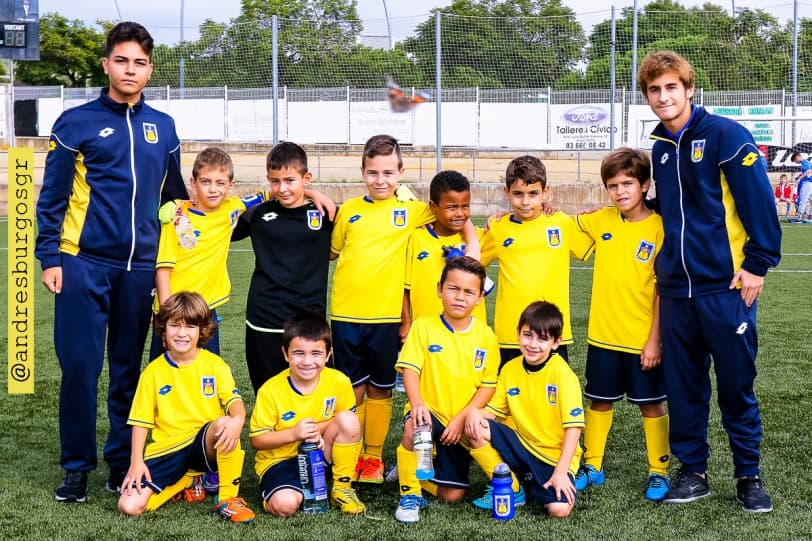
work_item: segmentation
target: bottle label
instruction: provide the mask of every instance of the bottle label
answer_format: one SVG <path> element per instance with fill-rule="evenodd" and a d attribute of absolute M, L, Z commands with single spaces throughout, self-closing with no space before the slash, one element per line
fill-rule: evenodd
<path fill-rule="evenodd" d="M 512 500 L 512 495 L 503 494 L 503 495 L 493 494 L 494 506 L 494 516 L 500 518 L 511 518 L 513 514 L 511 498 Z"/>
<path fill-rule="evenodd" d="M 323 455 L 321 450 L 310 451 L 309 456 L 311 464 L 312 484 L 312 489 L 316 500 L 327 500 L 327 485 Z"/>

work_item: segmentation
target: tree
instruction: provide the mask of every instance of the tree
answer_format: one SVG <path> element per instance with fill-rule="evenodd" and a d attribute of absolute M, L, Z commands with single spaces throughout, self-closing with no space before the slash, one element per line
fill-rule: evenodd
<path fill-rule="evenodd" d="M 79 20 L 70 21 L 66 18 L 54 13 L 49 13 L 40 17 L 40 61 L 18 61 L 15 65 L 15 79 L 32 85 L 62 85 L 70 87 L 100 86 L 106 84 L 106 78 L 104 74 L 101 61 L 106 36 L 86 26 Z"/>

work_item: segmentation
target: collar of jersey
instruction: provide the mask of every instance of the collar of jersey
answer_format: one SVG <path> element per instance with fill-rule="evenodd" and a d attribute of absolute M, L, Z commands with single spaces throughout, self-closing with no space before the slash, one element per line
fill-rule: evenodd
<path fill-rule="evenodd" d="M 452 333 L 465 333 L 471 329 L 474 319 L 472 315 L 469 325 L 466 329 L 460 331 L 456 331 L 445 319 L 443 314 L 440 314 L 440 319 L 444 326 Z"/>
<path fill-rule="evenodd" d="M 509 221 L 514 222 L 512 223 L 520 224 L 520 225 L 524 223 L 523 221 L 517 218 L 515 214 L 511 214 L 509 218 Z"/>
<path fill-rule="evenodd" d="M 679 141 L 680 137 L 686 130 L 690 128 L 696 112 L 696 106 L 693 104 L 691 104 L 691 114 L 685 126 L 675 134 L 672 134 L 663 124 L 663 128 L 668 137 L 674 141 Z"/>

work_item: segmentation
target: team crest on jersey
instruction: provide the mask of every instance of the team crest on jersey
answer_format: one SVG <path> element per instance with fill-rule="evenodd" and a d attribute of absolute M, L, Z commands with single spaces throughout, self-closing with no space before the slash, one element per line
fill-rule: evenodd
<path fill-rule="evenodd" d="M 560 228 L 547 228 L 547 236 L 548 244 L 551 248 L 555 248 L 560 247 L 561 243 L 561 232 Z"/>
<path fill-rule="evenodd" d="M 691 156 L 691 161 L 697 163 L 701 161 L 704 155 L 704 151 L 706 140 L 702 139 L 703 140 L 693 140 L 691 143 L 692 147 Z"/>
<path fill-rule="evenodd" d="M 646 262 L 650 261 L 655 248 L 654 244 L 645 240 L 641 240 L 635 255 L 636 259 L 642 262 Z"/>
<path fill-rule="evenodd" d="M 325 418 L 330 418 L 334 415 L 336 404 L 336 396 L 325 398 L 323 412 L 322 416 Z"/>
<path fill-rule="evenodd" d="M 312 230 L 320 230 L 322 226 L 322 217 L 321 212 L 315 209 L 313 210 L 308 210 L 307 213 L 308 228 Z"/>
<path fill-rule="evenodd" d="M 483 368 L 485 363 L 486 357 L 486 351 L 480 348 L 476 348 L 474 356 L 473 365 L 474 369 L 479 370 Z"/>
<path fill-rule="evenodd" d="M 394 227 L 399 228 L 405 228 L 407 224 L 407 211 L 404 207 L 404 209 L 393 209 L 392 218 Z"/>
<path fill-rule="evenodd" d="M 549 405 L 557 405 L 557 386 L 550 383 L 547 387 L 547 400 Z"/>
<path fill-rule="evenodd" d="M 215 378 L 212 376 L 203 376 L 201 380 L 202 393 L 204 397 L 211 397 L 215 396 L 216 391 L 215 384 Z"/>
<path fill-rule="evenodd" d="M 157 130 L 157 126 L 153 123 L 143 123 L 143 128 L 145 141 L 152 144 L 157 144 L 159 139 Z"/>

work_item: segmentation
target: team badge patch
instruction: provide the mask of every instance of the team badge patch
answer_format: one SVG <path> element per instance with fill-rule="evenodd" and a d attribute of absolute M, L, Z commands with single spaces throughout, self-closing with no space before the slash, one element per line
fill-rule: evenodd
<path fill-rule="evenodd" d="M 159 140 L 157 130 L 157 126 L 153 123 L 142 123 L 143 128 L 145 141 L 152 144 L 157 144 Z"/>
<path fill-rule="evenodd" d="M 405 228 L 407 224 L 407 209 L 393 209 L 392 219 L 394 227 L 399 228 Z"/>
<path fill-rule="evenodd" d="M 557 386 L 550 383 L 547 387 L 547 398 L 548 404 L 553 405 L 557 405 Z"/>
<path fill-rule="evenodd" d="M 319 211 L 314 209 L 315 210 L 308 210 L 307 213 L 308 228 L 312 230 L 320 230 L 322 226 L 322 216 Z"/>
<path fill-rule="evenodd" d="M 692 146 L 691 157 L 692 162 L 699 163 L 703 158 L 706 139 L 700 140 L 693 140 L 691 143 Z"/>
<path fill-rule="evenodd" d="M 642 262 L 646 262 L 650 261 L 655 248 L 654 244 L 645 240 L 641 240 L 640 244 L 636 252 L 635 256 L 637 260 Z"/>
<path fill-rule="evenodd" d="M 202 393 L 204 397 L 211 397 L 215 396 L 216 391 L 215 384 L 215 378 L 212 376 L 203 376 L 201 380 Z"/>
<path fill-rule="evenodd" d="M 561 233 L 560 228 L 547 228 L 547 235 L 548 245 L 552 248 L 556 248 L 561 246 Z"/>
<path fill-rule="evenodd" d="M 336 397 L 332 396 L 334 397 L 329 397 L 324 399 L 323 418 L 330 418 L 334 415 L 336 404 Z"/>
<path fill-rule="evenodd" d="M 480 348 L 476 348 L 475 351 L 473 365 L 474 369 L 478 370 L 483 368 L 486 358 L 486 351 Z"/>

